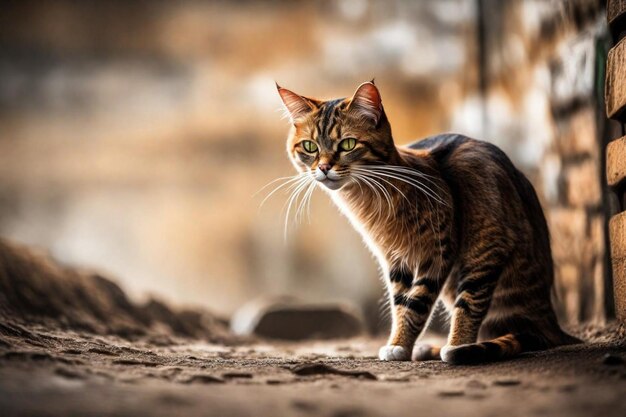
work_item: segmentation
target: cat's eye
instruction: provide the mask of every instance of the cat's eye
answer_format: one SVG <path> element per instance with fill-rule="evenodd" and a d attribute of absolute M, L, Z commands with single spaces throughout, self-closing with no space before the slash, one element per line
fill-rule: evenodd
<path fill-rule="evenodd" d="M 342 140 L 339 145 L 340 148 L 344 151 L 349 151 L 355 148 L 356 144 L 356 139 L 354 138 L 349 138 Z"/>
<path fill-rule="evenodd" d="M 302 144 L 305 150 L 310 153 L 313 153 L 317 151 L 318 147 L 316 143 L 312 141 L 306 140 L 302 142 Z"/>

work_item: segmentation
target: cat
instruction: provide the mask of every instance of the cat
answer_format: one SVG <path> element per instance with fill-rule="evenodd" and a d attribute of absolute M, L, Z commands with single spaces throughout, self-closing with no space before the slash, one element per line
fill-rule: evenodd
<path fill-rule="evenodd" d="M 450 364 L 474 364 L 510 358 L 526 352 L 581 342 L 560 329 L 552 306 L 553 264 L 546 220 L 534 189 L 529 181 L 495 145 L 458 134 L 439 134 L 405 146 L 396 146 L 377 86 L 372 81 L 361 84 L 351 98 L 324 101 L 302 96 L 276 85 L 292 124 L 287 143 L 287 152 L 299 175 L 322 186 L 364 239 L 378 261 L 384 274 L 392 313 L 392 324 L 388 343 L 379 350 L 379 359 L 389 361 L 440 359 Z M 451 319 L 447 343 L 442 347 L 414 343 L 426 325 L 437 298 L 442 300 Z"/>

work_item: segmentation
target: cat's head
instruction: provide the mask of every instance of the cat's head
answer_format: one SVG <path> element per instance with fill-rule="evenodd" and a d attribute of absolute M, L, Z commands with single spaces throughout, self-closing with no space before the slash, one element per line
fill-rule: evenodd
<path fill-rule="evenodd" d="M 395 149 L 391 135 L 391 129 L 383 109 L 380 93 L 372 81 L 361 84 L 351 98 L 338 99 L 325 101 L 304 97 L 277 85 L 278 90 L 293 125 L 287 143 L 287 150 L 293 164 L 301 172 L 311 174 L 313 178 L 331 190 L 337 190 L 350 183 L 358 175 L 359 165 L 378 165 L 388 163 Z"/>

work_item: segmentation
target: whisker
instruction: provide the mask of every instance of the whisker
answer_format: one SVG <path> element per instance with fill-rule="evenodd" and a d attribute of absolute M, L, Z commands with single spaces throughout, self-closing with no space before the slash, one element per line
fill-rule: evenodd
<path fill-rule="evenodd" d="M 378 190 L 371 184 L 371 180 L 364 176 L 359 174 L 353 173 L 354 178 L 356 178 L 363 182 L 363 184 L 369 188 L 376 196 L 377 207 L 377 211 L 371 214 L 374 216 L 379 216 L 382 211 L 382 198 Z"/>
<path fill-rule="evenodd" d="M 258 207 L 262 207 L 269 198 L 279 190 L 286 186 L 290 186 L 286 189 L 289 190 L 294 184 L 298 184 L 299 181 L 306 178 L 308 175 L 308 173 L 301 173 L 291 177 L 284 177 L 276 179 L 269 183 L 265 185 L 262 189 L 258 191 L 255 195 L 259 193 L 264 188 L 266 188 L 271 185 L 271 184 L 281 180 L 286 180 L 281 184 L 276 187 L 270 192 L 268 194 L 262 201 Z"/>
<path fill-rule="evenodd" d="M 311 215 L 310 208 L 313 192 L 314 192 L 317 186 L 316 182 L 313 181 L 312 184 L 310 191 L 308 191 L 308 196 L 304 196 L 307 197 L 307 205 L 306 209 L 307 215 L 307 220 L 310 224 L 311 219 Z"/>
<path fill-rule="evenodd" d="M 312 193 L 313 189 L 315 186 L 315 182 L 311 181 L 306 188 L 304 195 L 301 200 L 297 207 L 295 217 L 296 224 L 297 223 L 301 222 L 302 218 L 304 214 L 304 210 L 307 199 L 310 195 Z"/>
<path fill-rule="evenodd" d="M 437 179 L 437 177 L 417 170 L 412 168 L 394 165 L 367 165 L 368 168 L 386 170 L 393 170 L 402 171 L 418 175 L 425 178 L 433 179 Z"/>
<path fill-rule="evenodd" d="M 432 182 L 426 178 L 422 178 L 419 173 L 415 172 L 410 172 L 390 170 L 377 170 L 375 169 L 371 172 L 376 172 L 382 175 L 395 175 L 402 178 L 413 181 L 417 181 L 418 179 L 425 179 Z M 427 188 L 434 193 L 434 190 L 431 189 L 425 184 L 418 182 L 419 185 Z M 441 190 L 443 189 L 437 184 L 434 185 Z M 418 178 L 412 178 L 411 175 L 418 177 Z"/>
<path fill-rule="evenodd" d="M 381 184 L 376 180 L 383 180 L 389 184 L 390 183 L 382 178 L 378 178 L 369 174 L 359 174 L 366 177 L 371 180 L 372 184 L 373 184 L 379 189 L 380 189 L 383 195 L 387 201 L 389 205 L 390 210 L 387 210 L 387 218 L 389 218 L 395 210 L 395 206 L 393 203 L 392 198 L 387 189 Z M 401 193 L 403 196 L 405 195 Z"/>
<path fill-rule="evenodd" d="M 433 190 L 426 185 L 419 182 L 416 179 L 404 176 L 404 175 L 397 173 L 381 172 L 377 172 L 378 175 L 398 180 L 413 186 L 421 191 L 426 195 L 431 198 L 435 200 L 439 203 L 443 205 L 449 206 L 449 204 L 445 201 Z M 360 168 L 352 168 L 356 171 L 366 172 L 368 170 Z"/>
<path fill-rule="evenodd" d="M 284 228 L 284 240 L 287 241 L 287 235 L 288 229 L 289 217 L 293 203 L 297 201 L 298 197 L 303 190 L 310 184 L 307 183 L 313 179 L 305 177 L 300 181 L 297 185 L 293 190 L 286 204 L 287 208 L 286 208 Z"/>
<path fill-rule="evenodd" d="M 398 175 L 403 177 L 407 177 L 412 180 L 418 181 L 420 185 L 426 188 L 434 194 L 437 195 L 437 194 L 429 185 L 429 184 L 436 188 L 439 191 L 445 193 L 445 189 L 438 183 L 427 177 L 432 177 L 417 171 L 404 168 L 399 169 L 392 166 L 390 166 L 389 169 L 381 168 L 383 169 L 376 169 L 381 167 L 374 168 L 372 171 L 379 172 L 379 173 L 383 172 L 387 174 L 393 174 Z M 429 183 L 428 184 L 417 180 L 423 180 Z"/>
<path fill-rule="evenodd" d="M 394 172 L 417 176 L 427 181 L 438 188 L 442 191 L 441 186 L 432 179 L 437 179 L 436 177 L 416 170 L 404 167 L 391 165 L 368 165 L 368 168 L 375 170 L 393 171 Z"/>
<path fill-rule="evenodd" d="M 257 195 L 266 188 L 279 181 L 284 180 L 289 180 L 287 179 L 294 180 L 303 176 L 308 175 L 308 173 L 299 173 L 295 175 L 280 177 L 272 180 L 263 186 L 257 191 L 253 194 L 253 197 Z"/>
<path fill-rule="evenodd" d="M 407 202 L 407 203 L 411 204 L 411 203 L 403 192 L 391 182 L 381 177 L 379 177 L 377 178 L 383 181 L 391 187 L 395 189 Z"/>

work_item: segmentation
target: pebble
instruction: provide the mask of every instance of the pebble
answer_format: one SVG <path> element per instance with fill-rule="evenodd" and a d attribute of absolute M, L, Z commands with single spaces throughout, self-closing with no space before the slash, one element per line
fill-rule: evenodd
<path fill-rule="evenodd" d="M 226 373 L 222 374 L 222 377 L 228 379 L 250 379 L 254 377 L 251 373 L 237 372 L 229 372 L 231 373 Z"/>
<path fill-rule="evenodd" d="M 222 379 L 214 376 L 208 375 L 192 375 L 187 379 L 181 382 L 188 384 L 197 383 L 205 384 L 218 383 L 222 383 L 226 382 Z"/>
<path fill-rule="evenodd" d="M 501 379 L 493 381 L 493 385 L 500 386 L 516 386 L 521 384 L 521 381 L 517 379 Z"/>
<path fill-rule="evenodd" d="M 354 306 L 345 303 L 309 304 L 286 298 L 267 297 L 255 300 L 243 306 L 236 312 L 231 321 L 232 330 L 238 335 L 254 335 L 272 339 L 291 340 L 322 339 L 343 339 L 358 336 L 364 332 L 365 326 L 359 310 Z"/>
<path fill-rule="evenodd" d="M 487 385 L 480 381 L 476 380 L 470 380 L 469 382 L 468 380 L 467 386 L 468 388 L 477 389 L 486 389 L 487 387 Z"/>
<path fill-rule="evenodd" d="M 85 379 L 85 375 L 79 373 L 67 368 L 57 368 L 54 373 L 65 378 L 70 379 Z"/>
<path fill-rule="evenodd" d="M 320 363 L 314 363 L 310 364 L 305 364 L 297 367 L 291 370 L 294 374 L 301 376 L 322 375 L 331 374 L 373 380 L 378 379 L 377 376 L 367 371 L 342 370 Z"/>

